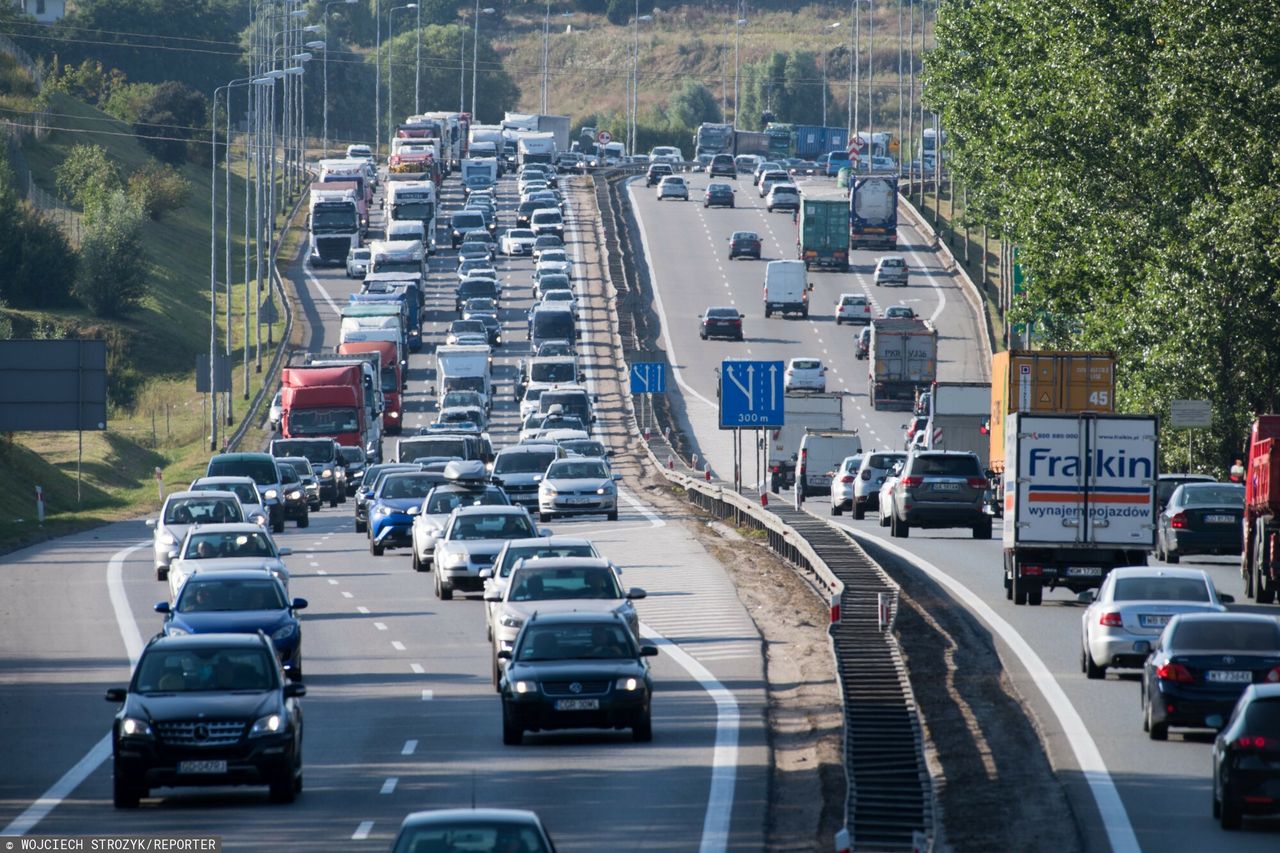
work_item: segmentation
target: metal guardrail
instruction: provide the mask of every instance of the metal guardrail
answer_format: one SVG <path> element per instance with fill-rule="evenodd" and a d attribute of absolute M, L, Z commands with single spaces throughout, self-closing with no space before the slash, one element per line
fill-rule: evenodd
<path fill-rule="evenodd" d="M 934 834 L 934 790 L 925 759 L 922 727 L 901 654 L 891 629 L 899 588 L 854 540 L 830 524 L 776 500 L 765 507 L 754 492 L 740 494 L 726 483 L 706 479 L 681 462 L 667 438 L 679 433 L 669 421 L 669 411 L 661 406 L 652 427 L 641 425 L 635 398 L 625 397 L 625 405 L 652 465 L 694 505 L 738 528 L 764 531 L 770 549 L 792 564 L 841 616 L 829 629 L 843 699 L 846 780 L 845 823 L 854 850 L 910 850 L 917 846 L 919 834 L 929 838 Z M 614 342 L 628 362 L 634 361 L 644 346 L 644 284 L 638 272 L 617 184 L 633 172 L 611 172 L 597 175 L 596 198 L 601 207 L 599 231 L 607 268 L 617 295 Z M 888 600 L 888 614 L 882 614 L 882 600 Z"/>

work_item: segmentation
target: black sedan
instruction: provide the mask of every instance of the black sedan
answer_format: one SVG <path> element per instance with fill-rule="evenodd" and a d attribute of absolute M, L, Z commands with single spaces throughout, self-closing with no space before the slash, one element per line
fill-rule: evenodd
<path fill-rule="evenodd" d="M 1157 558 L 1169 563 L 1178 563 L 1182 556 L 1193 554 L 1239 555 L 1242 551 L 1242 519 L 1244 499 L 1244 485 L 1225 483 L 1186 483 L 1176 488 L 1158 519 L 1156 547 Z"/>
<path fill-rule="evenodd" d="M 1242 815 L 1280 814 L 1280 683 L 1252 685 L 1244 691 L 1227 726 L 1216 738 L 1213 753 L 1213 816 L 1219 819 L 1224 829 L 1236 829 L 1241 826 Z"/>
<path fill-rule="evenodd" d="M 705 190 L 703 203 L 705 208 L 719 206 L 732 208 L 735 206 L 734 189 L 729 183 L 710 183 Z"/>
<path fill-rule="evenodd" d="M 1280 622 L 1269 616 L 1241 613 L 1184 613 L 1173 616 L 1144 665 L 1142 681 L 1143 727 L 1152 740 L 1166 740 L 1171 726 L 1199 729 L 1222 729 L 1245 688 L 1252 684 L 1275 683 L 1280 680 Z"/>
<path fill-rule="evenodd" d="M 729 255 L 730 260 L 740 257 L 749 257 L 757 259 L 761 259 L 762 242 L 760 236 L 754 232 L 746 231 L 733 232 L 729 240 L 730 244 Z"/>
<path fill-rule="evenodd" d="M 297 699 L 305 695 L 306 687 L 286 679 L 269 640 L 260 634 L 206 634 L 154 637 L 142 652 L 128 687 L 107 689 L 105 699 L 119 704 L 112 730 L 113 758 L 113 800 L 116 808 L 135 808 L 152 788 L 183 786 L 268 785 L 272 801 L 292 802 L 302 787 L 302 711 Z"/>
<path fill-rule="evenodd" d="M 744 316 L 734 307 L 722 307 L 709 307 L 704 314 L 700 315 L 699 337 L 704 340 L 714 337 L 724 338 L 741 341 L 744 337 L 743 332 L 743 322 Z"/>
<path fill-rule="evenodd" d="M 631 729 L 634 741 L 646 742 L 652 739 L 651 706 L 652 683 L 646 658 L 658 654 L 655 646 L 640 646 L 624 620 L 617 613 L 609 617 L 585 613 L 566 613 L 534 617 L 523 627 L 511 651 L 498 651 L 498 658 L 509 661 L 500 684 L 503 709 L 503 743 L 509 745 L 521 744 L 525 731 L 589 728 Z"/>

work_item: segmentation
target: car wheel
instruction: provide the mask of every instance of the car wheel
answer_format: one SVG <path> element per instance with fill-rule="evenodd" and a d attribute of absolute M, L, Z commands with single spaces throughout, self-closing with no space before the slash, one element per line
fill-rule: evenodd
<path fill-rule="evenodd" d="M 992 522 L 989 516 L 973 528 L 973 538 L 979 540 L 987 540 L 991 539 L 992 533 Z"/>
<path fill-rule="evenodd" d="M 1019 578 L 1017 566 L 1015 561 L 1010 580 L 1010 596 L 1016 606 L 1025 606 L 1027 602 L 1029 581 Z"/>
<path fill-rule="evenodd" d="M 378 557 L 382 556 L 384 552 L 384 547 L 371 537 L 370 540 L 369 548 L 371 555 Z"/>
<path fill-rule="evenodd" d="M 553 516 L 549 513 L 539 511 L 539 522 L 545 523 L 551 521 Z"/>
<path fill-rule="evenodd" d="M 155 571 L 157 581 L 163 581 L 167 580 L 169 571 L 168 567 L 157 567 Z"/>
<path fill-rule="evenodd" d="M 616 510 L 608 513 L 607 516 L 608 521 L 618 521 L 618 514 Z"/>
<path fill-rule="evenodd" d="M 522 744 L 523 739 L 523 728 L 514 720 L 514 716 L 509 712 L 504 703 L 502 726 L 503 724 L 503 744 L 509 746 Z"/>
<path fill-rule="evenodd" d="M 286 804 L 294 802 L 297 792 L 295 787 L 294 772 L 292 768 L 281 773 L 270 782 L 269 795 L 270 800 L 275 803 Z"/>
<path fill-rule="evenodd" d="M 453 596 L 453 591 L 452 587 L 444 582 L 438 573 L 436 573 L 435 586 L 437 598 L 442 601 L 451 601 Z"/>
<path fill-rule="evenodd" d="M 1175 548 L 1166 548 L 1164 551 L 1164 561 L 1169 564 L 1178 564 L 1180 561 L 1180 554 Z"/>
<path fill-rule="evenodd" d="M 852 508 L 853 519 L 861 521 L 865 518 L 865 505 L 860 505 L 854 500 Z"/>
<path fill-rule="evenodd" d="M 423 572 L 423 565 L 419 557 L 416 547 L 413 547 L 412 552 L 412 567 L 414 572 Z"/>
<path fill-rule="evenodd" d="M 113 774 L 113 806 L 118 809 L 134 809 L 138 807 L 140 799 L 149 793 L 146 789 L 139 787 L 126 778 L 116 769 Z"/>
<path fill-rule="evenodd" d="M 296 525 L 299 528 L 305 528 L 309 527 L 309 512 L 304 512 L 303 516 L 297 520 Z"/>
<path fill-rule="evenodd" d="M 364 533 L 367 529 L 367 523 L 357 520 L 354 523 L 355 532 L 360 533 Z"/>
<path fill-rule="evenodd" d="M 831 516 L 840 516 L 842 512 L 839 502 L 833 500 L 831 504 L 830 511 Z"/>
<path fill-rule="evenodd" d="M 699 335 L 700 339 L 704 341 L 707 340 L 707 334 L 704 332 L 700 332 Z"/>
<path fill-rule="evenodd" d="M 1098 666 L 1093 659 L 1087 645 L 1082 648 L 1082 661 L 1084 665 L 1084 672 L 1087 678 L 1093 680 L 1105 679 L 1106 670 L 1106 666 Z"/>
<path fill-rule="evenodd" d="M 339 502 L 335 492 L 335 496 L 331 498 L 329 504 L 330 508 L 336 508 Z"/>
<path fill-rule="evenodd" d="M 1153 718 L 1149 697 L 1145 704 L 1144 719 L 1144 727 L 1148 734 L 1149 739 L 1155 741 L 1166 741 L 1168 736 L 1168 723 L 1157 723 Z"/>
<path fill-rule="evenodd" d="M 910 527 L 908 523 L 897 518 L 896 514 L 891 515 L 891 536 L 897 538 L 909 538 Z"/>
<path fill-rule="evenodd" d="M 889 527 L 889 520 L 884 514 L 878 514 L 878 522 L 880 527 Z"/>
<path fill-rule="evenodd" d="M 344 488 L 344 490 L 340 492 L 338 499 L 338 503 L 345 504 L 347 501 L 347 493 Z"/>
<path fill-rule="evenodd" d="M 282 517 L 279 520 L 272 523 L 272 531 L 275 533 L 283 533 L 285 528 L 285 523 Z"/>
<path fill-rule="evenodd" d="M 1241 828 L 1242 824 L 1242 815 L 1239 807 L 1228 798 L 1225 791 L 1224 796 L 1219 807 L 1219 813 L 1218 815 L 1221 827 L 1225 830 L 1236 830 Z"/>
<path fill-rule="evenodd" d="M 643 718 L 636 723 L 632 730 L 633 741 L 638 742 L 648 742 L 652 741 L 652 730 L 651 713 L 646 713 Z"/>

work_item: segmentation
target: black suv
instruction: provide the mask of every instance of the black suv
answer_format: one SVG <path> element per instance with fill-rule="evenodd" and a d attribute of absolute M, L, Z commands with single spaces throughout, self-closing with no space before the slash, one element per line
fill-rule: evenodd
<path fill-rule="evenodd" d="M 304 483 L 294 466 L 280 460 L 276 460 L 277 467 L 280 471 L 280 478 L 282 486 L 283 510 L 285 519 L 295 520 L 298 528 L 305 528 L 309 526 L 309 504 Z"/>
<path fill-rule="evenodd" d="M 524 732 L 579 728 L 631 728 L 634 741 L 652 740 L 651 705 L 652 682 L 645 658 L 658 654 L 655 645 L 640 646 L 621 615 L 606 616 L 584 613 L 563 613 L 551 615 L 534 615 L 521 630 L 511 651 L 499 650 L 497 658 L 509 661 L 498 688 L 502 696 L 503 744 L 520 745 Z"/>
<path fill-rule="evenodd" d="M 128 687 L 107 689 L 105 699 L 120 704 L 113 725 L 113 798 L 116 808 L 135 808 L 154 786 L 267 785 L 273 802 L 292 802 L 303 785 L 302 741 L 303 721 L 299 698 L 307 693 L 304 685 L 286 680 L 270 640 L 261 632 L 254 634 L 202 634 L 152 638 L 143 651 Z"/>
<path fill-rule="evenodd" d="M 646 175 L 646 186 L 652 187 L 657 185 L 663 177 L 675 174 L 671 165 L 667 163 L 655 163 L 649 166 Z"/>
<path fill-rule="evenodd" d="M 336 507 L 339 502 L 345 502 L 347 490 L 345 463 L 340 452 L 340 446 L 336 440 L 329 438 L 273 439 L 270 446 L 270 453 L 277 458 L 299 456 L 306 458 L 311 463 L 319 485 L 320 499 L 329 501 L 330 507 Z"/>
<path fill-rule="evenodd" d="M 280 471 L 271 455 L 266 453 L 223 453 L 211 457 L 204 476 L 248 476 L 254 480 L 265 508 L 269 515 L 270 525 L 273 532 L 283 532 L 285 524 L 284 488 Z"/>
<path fill-rule="evenodd" d="M 985 511 L 984 495 L 989 486 L 977 455 L 970 452 L 948 451 L 922 451 L 909 454 L 892 494 L 893 505 L 890 516 L 891 536 L 907 537 L 912 526 L 923 528 L 970 527 L 975 539 L 991 539 L 992 519 Z"/>

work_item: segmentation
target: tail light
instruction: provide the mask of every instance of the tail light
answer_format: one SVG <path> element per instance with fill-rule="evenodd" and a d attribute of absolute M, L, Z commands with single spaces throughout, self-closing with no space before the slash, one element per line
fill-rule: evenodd
<path fill-rule="evenodd" d="M 1266 675 L 1264 680 L 1268 683 L 1280 683 L 1280 665 L 1274 668 Z"/>
<path fill-rule="evenodd" d="M 1240 749 L 1257 750 L 1266 750 L 1275 748 L 1280 743 L 1274 739 L 1258 735 L 1242 735 L 1235 742 L 1235 746 Z"/>
<path fill-rule="evenodd" d="M 1170 662 L 1159 666 L 1156 670 L 1156 677 L 1162 680 L 1178 683 L 1194 683 L 1194 678 L 1188 669 L 1183 664 Z"/>
<path fill-rule="evenodd" d="M 1185 513 L 1178 513 L 1170 518 L 1170 526 L 1175 529 L 1184 529 L 1188 527 L 1188 523 Z"/>
<path fill-rule="evenodd" d="M 1100 625 L 1108 627 L 1122 627 L 1123 623 L 1121 613 L 1117 612 L 1107 612 L 1102 614 L 1099 620 Z"/>
<path fill-rule="evenodd" d="M 900 480 L 903 486 L 910 487 L 919 486 L 923 484 L 923 476 L 910 476 L 908 477 L 904 477 Z"/>
<path fill-rule="evenodd" d="M 1043 567 L 1036 565 L 1024 565 L 1022 569 L 1022 574 L 1025 576 L 1033 576 L 1040 577 L 1043 573 Z"/>
<path fill-rule="evenodd" d="M 978 489 L 985 489 L 989 487 L 989 483 L 987 479 L 982 477 L 971 477 L 967 479 L 968 486 Z"/>
<path fill-rule="evenodd" d="M 841 478 L 840 482 L 843 484 L 850 484 L 854 482 L 855 478 L 851 475 L 846 475 Z"/>

